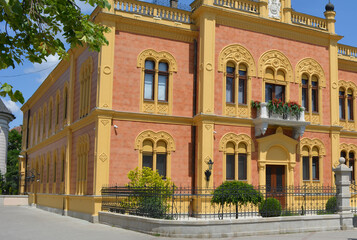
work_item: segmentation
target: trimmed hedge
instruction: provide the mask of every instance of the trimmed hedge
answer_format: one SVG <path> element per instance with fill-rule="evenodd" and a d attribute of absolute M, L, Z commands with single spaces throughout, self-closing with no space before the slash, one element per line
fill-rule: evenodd
<path fill-rule="evenodd" d="M 330 198 L 329 198 L 326 204 L 326 213 L 331 214 L 336 213 L 337 211 L 337 200 L 335 196 Z"/>
<path fill-rule="evenodd" d="M 282 211 L 282 207 L 280 203 L 277 199 L 273 198 L 268 198 L 262 202 L 259 207 L 259 212 L 262 217 L 272 217 L 281 216 Z"/>

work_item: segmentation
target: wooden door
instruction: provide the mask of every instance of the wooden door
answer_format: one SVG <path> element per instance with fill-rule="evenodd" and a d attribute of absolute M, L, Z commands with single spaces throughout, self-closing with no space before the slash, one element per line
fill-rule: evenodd
<path fill-rule="evenodd" d="M 282 206 L 282 208 L 285 208 L 285 198 L 286 198 L 285 194 L 286 190 L 285 181 L 285 166 L 273 165 L 267 165 L 266 168 L 266 193 L 267 197 L 272 197 L 278 199 Z"/>

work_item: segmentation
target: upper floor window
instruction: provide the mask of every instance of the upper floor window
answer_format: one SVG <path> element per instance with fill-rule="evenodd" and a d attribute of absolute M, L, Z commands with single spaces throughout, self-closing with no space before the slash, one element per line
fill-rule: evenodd
<path fill-rule="evenodd" d="M 144 99 L 147 100 L 154 100 L 157 98 L 158 101 L 168 102 L 168 89 L 169 69 L 169 65 L 165 62 L 159 62 L 158 67 L 158 72 L 156 69 L 155 62 L 151 60 L 146 60 L 145 62 L 145 66 L 144 95 Z M 157 81 L 157 86 L 156 84 Z"/>
<path fill-rule="evenodd" d="M 67 119 L 68 111 L 68 90 L 67 86 L 65 86 L 63 96 L 63 119 L 65 120 Z"/>
<path fill-rule="evenodd" d="M 147 49 L 149 50 L 145 50 L 139 54 L 138 59 L 137 66 L 142 69 L 141 82 L 141 98 L 140 107 L 143 112 L 163 114 L 172 114 L 173 77 L 173 72 L 177 72 L 177 65 L 175 60 L 171 54 L 167 52 L 157 52 L 151 49 Z"/>
<path fill-rule="evenodd" d="M 53 113 L 53 102 L 51 97 L 49 104 L 48 109 L 49 118 L 48 116 L 48 136 L 52 135 L 51 134 L 52 129 Z"/>
<path fill-rule="evenodd" d="M 353 118 L 354 112 L 353 110 L 354 106 L 354 102 L 353 100 L 354 98 L 352 89 L 348 89 L 346 92 L 344 88 L 340 88 L 339 93 L 339 115 L 341 120 L 354 120 L 354 116 Z"/>
<path fill-rule="evenodd" d="M 90 56 L 82 65 L 80 71 L 79 79 L 80 85 L 80 98 L 79 117 L 81 118 L 88 115 L 90 110 L 90 106 L 91 86 L 91 80 L 93 68 L 92 65 L 92 59 Z"/>
<path fill-rule="evenodd" d="M 280 85 L 267 83 L 265 85 L 265 101 L 268 102 L 274 99 L 278 99 L 283 101 L 284 103 L 285 99 L 285 87 L 284 85 Z"/>
<path fill-rule="evenodd" d="M 234 63 L 230 62 L 228 64 L 227 62 L 226 73 L 226 102 L 229 103 L 233 103 L 233 104 L 237 102 L 240 104 L 246 104 L 247 102 L 247 69 L 245 65 L 240 63 L 238 72 L 236 72 L 236 68 Z M 237 90 L 236 86 L 238 86 Z"/>
<path fill-rule="evenodd" d="M 309 77 L 309 75 L 305 74 L 302 75 L 301 83 L 302 89 L 301 87 L 302 95 L 301 93 L 302 99 L 302 106 L 306 109 L 304 110 L 308 112 L 311 111 L 315 113 L 318 113 L 319 109 L 318 100 L 318 92 L 319 88 L 318 83 L 318 78 L 315 76 Z"/>
<path fill-rule="evenodd" d="M 58 126 L 59 122 L 60 106 L 59 108 L 60 104 L 60 99 L 59 92 L 57 92 L 56 100 L 56 104 L 55 119 L 55 123 L 56 127 Z"/>

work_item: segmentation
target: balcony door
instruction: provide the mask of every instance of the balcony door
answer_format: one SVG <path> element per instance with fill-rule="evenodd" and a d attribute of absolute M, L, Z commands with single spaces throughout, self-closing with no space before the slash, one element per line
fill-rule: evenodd
<path fill-rule="evenodd" d="M 285 87 L 284 85 L 280 85 L 267 83 L 265 85 L 265 102 L 269 102 L 271 100 L 275 98 L 278 99 L 283 100 L 281 101 L 285 102 Z"/>
<path fill-rule="evenodd" d="M 285 166 L 281 165 L 267 165 L 266 168 L 266 193 L 267 197 L 272 197 L 278 199 L 281 204 L 284 209 L 285 203 L 286 186 L 285 181 Z"/>

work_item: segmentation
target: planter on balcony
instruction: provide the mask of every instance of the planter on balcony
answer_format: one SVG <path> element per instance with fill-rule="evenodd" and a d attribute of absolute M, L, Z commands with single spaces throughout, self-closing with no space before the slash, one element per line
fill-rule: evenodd
<path fill-rule="evenodd" d="M 252 121 L 255 125 L 255 136 L 259 136 L 264 135 L 269 125 L 287 126 L 293 128 L 293 137 L 296 139 L 303 135 L 306 125 L 309 125 L 310 123 L 305 121 L 304 110 L 297 116 L 291 113 L 281 114 L 273 112 L 269 112 L 267 107 L 267 103 L 263 102 L 260 103 L 260 107 L 257 112 L 257 117 Z"/>

